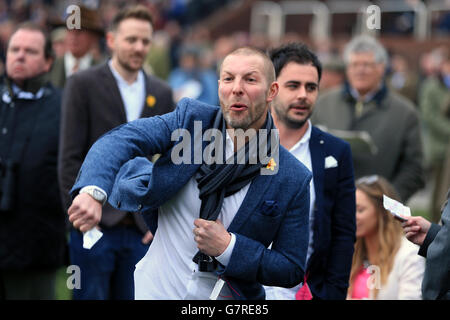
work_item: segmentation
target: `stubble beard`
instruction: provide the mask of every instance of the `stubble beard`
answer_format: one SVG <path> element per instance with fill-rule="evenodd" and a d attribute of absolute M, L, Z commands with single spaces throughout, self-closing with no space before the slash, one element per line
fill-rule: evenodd
<path fill-rule="evenodd" d="M 288 111 L 281 111 L 279 107 L 275 104 L 273 107 L 273 109 L 279 121 L 283 123 L 285 125 L 290 129 L 301 129 L 310 118 L 313 112 L 309 112 L 307 116 L 303 119 L 296 119 L 289 116 L 288 112 L 290 109 L 290 105 L 287 110 Z"/>
<path fill-rule="evenodd" d="M 138 68 L 132 67 L 131 64 L 126 61 L 127 60 L 120 58 L 122 57 L 118 57 L 118 62 L 121 66 L 122 68 L 131 73 L 137 72 L 141 69 L 143 65 L 144 59 L 142 59 L 142 63 L 140 64 Z"/>
<path fill-rule="evenodd" d="M 238 129 L 247 130 L 255 123 L 259 121 L 264 115 L 266 110 L 263 108 L 261 108 L 261 111 L 257 110 L 252 111 L 249 107 L 247 110 L 247 114 L 245 117 L 237 119 L 232 117 L 231 112 L 232 111 L 228 110 L 221 104 L 222 108 L 222 112 L 226 123 L 229 126 L 234 129 Z"/>

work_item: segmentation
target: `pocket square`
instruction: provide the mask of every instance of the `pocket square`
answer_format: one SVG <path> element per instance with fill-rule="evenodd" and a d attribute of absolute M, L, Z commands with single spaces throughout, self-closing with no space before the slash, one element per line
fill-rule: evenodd
<path fill-rule="evenodd" d="M 325 169 L 337 167 L 338 166 L 338 162 L 337 161 L 333 156 L 329 156 L 325 158 Z"/>

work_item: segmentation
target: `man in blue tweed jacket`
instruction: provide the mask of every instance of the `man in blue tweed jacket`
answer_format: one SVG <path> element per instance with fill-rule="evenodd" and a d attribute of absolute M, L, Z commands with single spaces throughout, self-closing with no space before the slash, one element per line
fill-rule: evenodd
<path fill-rule="evenodd" d="M 135 267 L 135 294 L 137 299 L 265 299 L 263 285 L 291 287 L 301 282 L 304 275 L 308 238 L 309 188 L 311 173 L 286 150 L 273 142 L 274 126 L 267 108 L 278 92 L 273 65 L 265 54 L 253 48 L 243 47 L 226 56 L 220 70 L 219 91 L 220 108 L 184 98 L 173 113 L 138 120 L 114 129 L 96 142 L 87 155 L 71 193 L 75 198 L 69 210 L 69 219 L 80 231 L 85 232 L 96 226 L 101 217 L 102 204 L 112 192 L 117 173 L 130 158 L 137 165 L 144 161 L 144 167 L 131 166 L 130 171 L 139 173 L 130 176 L 131 192 L 116 194 L 110 203 L 125 210 L 140 211 L 148 215 L 149 220 L 157 216 L 158 226 L 152 243 L 145 257 Z M 223 139 L 216 136 L 214 142 L 223 142 L 224 158 L 219 157 L 219 149 L 215 149 L 216 160 L 226 159 L 225 165 L 218 161 L 211 163 L 205 160 L 213 140 L 205 137 L 212 128 L 223 134 Z M 252 162 L 249 144 L 256 140 L 260 156 L 264 141 L 269 141 L 266 146 L 267 155 L 264 160 Z M 163 154 L 153 167 L 141 158 L 135 157 Z M 245 162 L 240 162 L 239 154 L 245 154 Z M 180 139 L 180 132 L 191 134 Z M 261 132 L 269 132 L 267 140 Z M 243 135 L 249 143 L 241 143 Z M 182 154 L 182 161 L 173 155 Z M 142 167 L 149 168 L 151 172 L 142 171 Z M 204 159 L 199 163 L 198 155 Z"/>

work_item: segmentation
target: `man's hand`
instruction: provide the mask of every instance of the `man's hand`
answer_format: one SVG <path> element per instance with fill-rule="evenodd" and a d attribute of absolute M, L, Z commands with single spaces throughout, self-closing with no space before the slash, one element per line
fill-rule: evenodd
<path fill-rule="evenodd" d="M 431 223 L 424 218 L 420 216 L 415 216 L 413 217 L 408 217 L 407 216 L 408 220 L 402 223 L 402 225 L 406 238 L 410 241 L 418 245 L 422 245 L 422 244 L 431 225 Z"/>
<path fill-rule="evenodd" d="M 203 253 L 207 254 L 207 255 L 216 257 L 222 254 L 226 249 L 231 240 L 231 236 L 224 226 L 220 220 L 212 221 L 201 219 L 197 219 L 193 222 L 196 227 L 192 230 L 195 236 L 194 239 L 197 243 L 198 249 Z"/>
<path fill-rule="evenodd" d="M 96 226 L 100 222 L 102 214 L 102 204 L 87 193 L 81 193 L 74 199 L 68 211 L 69 219 L 73 226 L 78 229 L 82 232 L 86 232 Z"/>

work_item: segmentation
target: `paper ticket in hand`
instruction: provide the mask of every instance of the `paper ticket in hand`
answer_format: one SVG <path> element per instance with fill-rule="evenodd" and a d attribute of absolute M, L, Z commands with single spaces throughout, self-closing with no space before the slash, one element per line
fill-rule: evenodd
<path fill-rule="evenodd" d="M 83 233 L 83 248 L 87 249 L 91 249 L 102 236 L 104 234 L 95 227 Z"/>
<path fill-rule="evenodd" d="M 384 195 L 383 196 L 383 204 L 384 208 L 390 212 L 395 218 L 403 222 L 408 220 L 403 217 L 410 217 L 411 215 L 411 211 L 409 207 L 405 206 L 401 203 Z"/>

